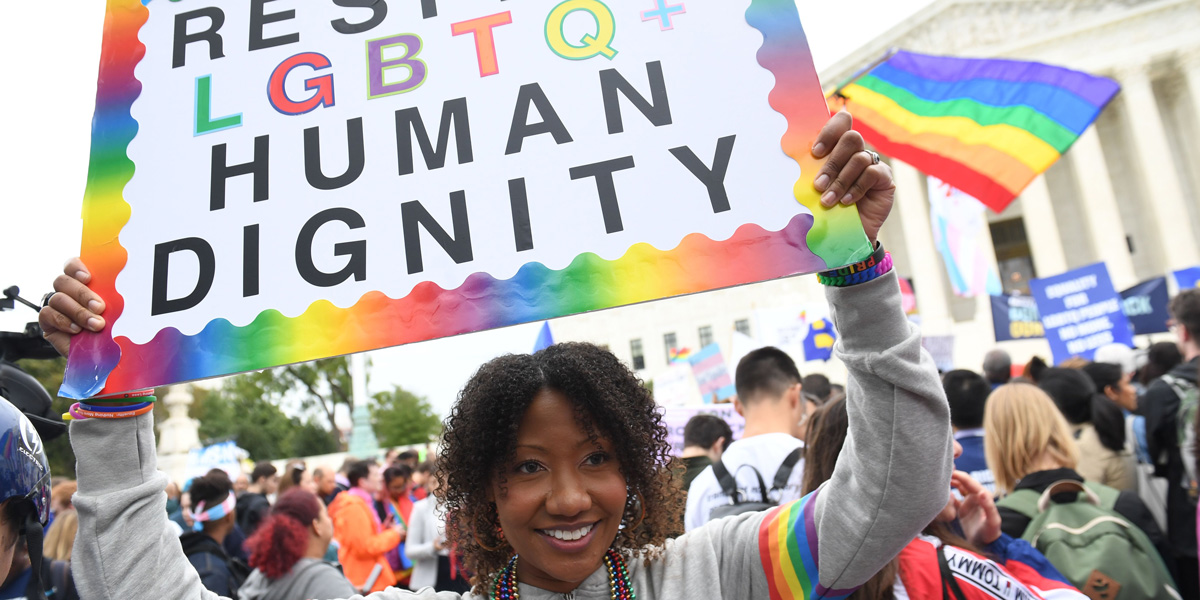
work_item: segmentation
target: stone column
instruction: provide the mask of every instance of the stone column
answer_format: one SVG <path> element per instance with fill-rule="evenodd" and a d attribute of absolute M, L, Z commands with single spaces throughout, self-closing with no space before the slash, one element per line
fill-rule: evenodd
<path fill-rule="evenodd" d="M 1180 62 L 1189 95 L 1191 100 L 1195 122 L 1200 124 L 1200 46 L 1183 50 Z M 1195 157 L 1197 161 L 1193 166 L 1196 172 L 1200 172 L 1200 155 Z M 1193 134 L 1200 134 L 1194 130 Z"/>
<path fill-rule="evenodd" d="M 1180 181 L 1171 158 L 1165 127 L 1145 65 L 1138 65 L 1117 72 L 1123 88 L 1119 98 L 1125 103 L 1130 120 L 1133 156 L 1141 176 L 1141 182 L 1145 187 L 1147 201 L 1145 205 L 1158 230 L 1165 270 L 1183 269 L 1200 263 L 1200 250 L 1191 227 Z"/>
<path fill-rule="evenodd" d="M 168 418 L 159 424 L 158 467 L 173 481 L 182 485 L 187 475 L 186 467 L 189 451 L 202 447 L 198 436 L 199 422 L 189 417 L 189 408 L 193 401 L 190 389 L 185 385 L 174 385 L 163 400 L 168 412 Z"/>
<path fill-rule="evenodd" d="M 923 332 L 930 335 L 948 334 L 952 324 L 943 277 L 940 271 L 944 266 L 935 246 L 928 208 L 928 199 L 922 185 L 923 175 L 907 163 L 893 159 L 891 163 L 897 187 L 896 209 L 901 217 L 909 264 L 912 269 L 916 296 Z"/>
<path fill-rule="evenodd" d="M 1020 196 L 1023 212 L 1026 234 L 1029 241 L 1036 274 L 1038 278 L 1057 275 L 1068 269 L 1056 218 L 1051 202 L 1049 189 L 1043 175 L 1039 175 L 1029 185 Z"/>
<path fill-rule="evenodd" d="M 1107 265 L 1110 275 L 1117 290 L 1125 289 L 1137 283 L 1137 279 L 1128 247 L 1125 229 L 1102 151 L 1098 133 L 1094 126 L 1088 128 L 1067 153 L 1066 158 L 1072 161 L 1078 187 L 1082 195 L 1083 213 L 1087 221 L 1091 238 L 1098 259 Z"/>

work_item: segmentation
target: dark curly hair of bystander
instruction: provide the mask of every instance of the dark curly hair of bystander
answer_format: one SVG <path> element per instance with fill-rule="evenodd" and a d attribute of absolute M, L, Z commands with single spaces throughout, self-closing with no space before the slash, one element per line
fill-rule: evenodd
<path fill-rule="evenodd" d="M 656 555 L 670 532 L 680 530 L 684 496 L 671 477 L 675 463 L 661 416 L 651 396 L 636 375 L 607 350 L 587 343 L 562 343 L 530 355 L 504 355 L 485 364 L 469 379 L 446 422 L 436 475 L 443 484 L 438 493 L 453 518 L 448 525 L 448 536 L 462 554 L 467 567 L 476 574 L 472 581 L 476 594 L 485 594 L 492 578 L 515 552 L 500 532 L 496 504 L 488 498 L 494 483 L 504 490 L 507 468 L 514 459 L 517 432 L 527 407 L 541 390 L 556 390 L 573 402 L 577 422 L 595 443 L 604 437 L 615 451 L 626 484 L 627 496 L 624 519 L 612 547 L 629 556 L 649 559 Z"/>

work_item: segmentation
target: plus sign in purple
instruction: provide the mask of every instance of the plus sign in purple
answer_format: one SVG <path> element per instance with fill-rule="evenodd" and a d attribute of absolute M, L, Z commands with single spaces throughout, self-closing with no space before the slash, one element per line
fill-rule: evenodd
<path fill-rule="evenodd" d="M 667 4 L 667 0 L 655 0 L 657 5 L 655 9 L 642 11 L 641 14 L 643 22 L 655 20 L 659 21 L 661 32 L 674 29 L 672 18 L 677 15 L 686 13 L 686 9 L 683 3 L 672 5 Z"/>

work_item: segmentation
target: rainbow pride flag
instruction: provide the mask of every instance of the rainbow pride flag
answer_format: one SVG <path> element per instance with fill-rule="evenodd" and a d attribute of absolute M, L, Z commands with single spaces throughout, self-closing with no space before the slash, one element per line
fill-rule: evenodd
<path fill-rule="evenodd" d="M 855 127 L 879 152 L 903 161 L 960 189 L 999 213 L 1038 175 L 1048 169 L 1081 135 L 1120 89 L 1116 81 L 1056 66 L 1016 60 L 952 58 L 898 51 L 873 69 L 834 93 L 855 118 Z"/>

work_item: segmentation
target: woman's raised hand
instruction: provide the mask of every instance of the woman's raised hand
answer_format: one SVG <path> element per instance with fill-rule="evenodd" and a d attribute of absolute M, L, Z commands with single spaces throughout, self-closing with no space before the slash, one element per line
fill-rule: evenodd
<path fill-rule="evenodd" d="M 987 546 L 1000 537 L 1001 531 L 1001 519 L 991 493 L 967 473 L 960 471 L 953 471 L 951 484 L 964 498 L 958 502 L 958 518 L 966 538 L 978 546 Z"/>
<path fill-rule="evenodd" d="M 878 161 L 878 154 L 867 150 L 862 135 L 852 129 L 852 116 L 844 110 L 831 117 L 820 132 L 812 149 L 813 157 L 828 159 L 814 179 L 814 188 L 822 193 L 821 204 L 827 208 L 839 204 L 848 205 L 857 204 L 864 229 L 873 246 L 881 228 L 893 205 L 896 188 L 890 167 L 886 164 Z"/>
<path fill-rule="evenodd" d="M 54 292 L 39 314 L 39 323 L 43 331 L 43 335 L 61 355 L 67 356 L 70 346 L 70 337 L 84 330 L 99 332 L 107 325 L 101 314 L 105 311 L 105 302 L 87 286 L 92 276 L 80 258 L 72 258 L 64 266 L 64 273 L 56 278 L 53 285 Z"/>

